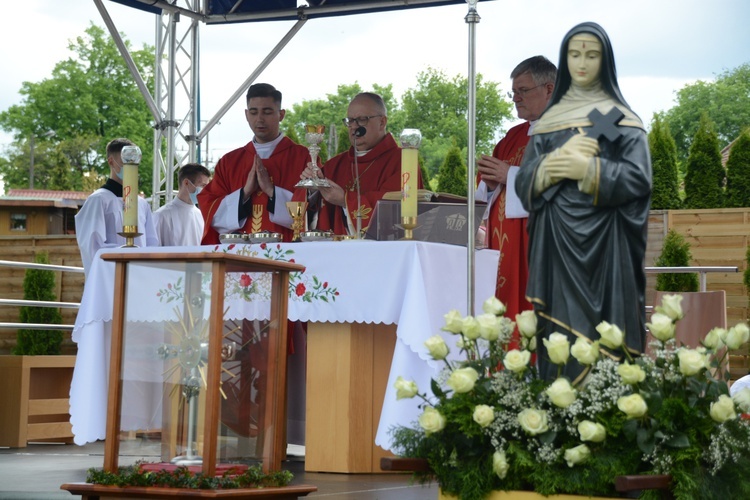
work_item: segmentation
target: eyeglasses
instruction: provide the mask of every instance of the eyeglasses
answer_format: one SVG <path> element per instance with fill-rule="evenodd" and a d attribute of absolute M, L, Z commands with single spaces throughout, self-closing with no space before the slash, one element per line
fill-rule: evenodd
<path fill-rule="evenodd" d="M 534 87 L 529 88 L 525 89 L 523 88 L 516 90 L 512 90 L 511 92 L 507 92 L 507 97 L 511 99 L 515 99 L 515 96 L 520 96 L 521 98 L 525 97 L 526 94 L 532 90 L 545 85 L 546 84 L 541 84 Z"/>
<path fill-rule="evenodd" d="M 381 117 L 384 115 L 372 115 L 370 116 L 362 116 L 354 118 L 349 117 L 343 118 L 343 122 L 345 126 L 349 127 L 355 124 L 358 126 L 366 126 L 370 118 Z"/>

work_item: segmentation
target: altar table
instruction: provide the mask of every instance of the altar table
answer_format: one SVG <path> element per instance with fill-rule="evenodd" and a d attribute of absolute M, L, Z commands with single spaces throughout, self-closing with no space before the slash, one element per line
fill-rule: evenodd
<path fill-rule="evenodd" d="M 415 381 L 421 391 L 427 391 L 431 380 L 444 365 L 431 359 L 423 343 L 431 335 L 442 334 L 455 355 L 455 336 L 442 331 L 444 314 L 454 308 L 466 315 L 466 247 L 415 241 L 374 242 L 370 241 L 325 242 L 219 245 L 192 247 L 173 247 L 138 249 L 102 249 L 95 258 L 86 283 L 72 338 L 79 345 L 70 394 L 70 414 L 75 443 L 80 445 L 104 438 L 107 406 L 107 381 L 114 286 L 114 264 L 98 258 L 103 252 L 183 252 L 208 251 L 225 252 L 297 262 L 307 269 L 290 277 L 288 319 L 313 323 L 308 340 L 307 372 L 322 373 L 343 362 L 324 345 L 329 330 L 333 336 L 344 325 L 352 331 L 369 330 L 369 335 L 388 335 L 388 325 L 395 330 L 395 339 L 381 339 L 379 350 L 393 348 L 390 366 L 386 368 L 387 380 L 374 380 L 373 398 L 385 392 L 373 442 L 387 451 L 391 448 L 390 429 L 397 425 L 411 425 L 420 413 L 417 399 L 396 401 L 394 384 L 398 376 Z M 476 251 L 475 270 L 475 310 L 480 314 L 482 301 L 494 294 L 496 272 L 499 253 L 493 250 Z M 143 276 L 142 304 L 130 306 L 169 311 L 168 297 L 180 287 L 167 276 Z M 238 275 L 231 293 L 228 286 L 225 302 L 231 316 L 242 318 L 248 308 L 256 307 L 246 279 Z M 336 436 L 326 436 L 324 430 L 333 429 L 329 421 L 317 428 L 315 421 L 307 421 L 308 433 L 315 433 L 314 443 L 332 442 Z M 325 408 L 325 402 L 307 399 L 307 416 L 321 419 L 336 408 Z M 331 386 L 330 392 L 355 390 L 350 387 Z M 342 416 L 351 421 L 361 417 L 349 414 Z M 374 410 L 381 406 L 380 400 L 372 402 Z M 345 350 L 337 340 L 332 345 Z M 254 292 L 262 295 L 262 285 Z M 376 353 L 381 359 L 389 355 L 381 353 Z"/>

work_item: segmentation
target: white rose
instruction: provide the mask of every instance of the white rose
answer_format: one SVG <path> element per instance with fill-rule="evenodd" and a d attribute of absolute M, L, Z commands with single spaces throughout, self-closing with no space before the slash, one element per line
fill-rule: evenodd
<path fill-rule="evenodd" d="M 673 321 L 681 320 L 684 316 L 681 306 L 681 302 L 683 299 L 683 295 L 674 295 L 671 294 L 663 296 L 661 305 L 655 307 L 656 312 L 668 316 Z"/>
<path fill-rule="evenodd" d="M 646 374 L 644 370 L 638 365 L 632 365 L 627 362 L 624 362 L 618 366 L 617 370 L 622 380 L 625 384 L 634 385 L 641 382 L 645 380 Z"/>
<path fill-rule="evenodd" d="M 457 341 L 456 342 L 456 347 L 459 349 L 469 349 L 471 346 L 471 342 L 466 339 L 463 337 L 458 337 Z"/>
<path fill-rule="evenodd" d="M 599 342 L 592 342 L 582 337 L 578 337 L 576 341 L 571 348 L 571 354 L 577 361 L 583 365 L 591 365 L 595 363 L 599 356 Z"/>
<path fill-rule="evenodd" d="M 553 333 L 547 338 L 543 339 L 543 342 L 547 350 L 548 355 L 552 363 L 561 365 L 566 363 L 570 354 L 570 344 L 566 335 L 559 333 Z"/>
<path fill-rule="evenodd" d="M 654 313 L 651 317 L 651 322 L 646 324 L 647 327 L 654 337 L 660 341 L 665 342 L 675 337 L 675 325 L 672 319 L 667 315 L 660 313 Z"/>
<path fill-rule="evenodd" d="M 577 464 L 581 463 L 585 461 L 590 457 L 591 453 L 589 449 L 585 444 L 582 444 L 573 448 L 566 450 L 564 454 L 564 458 L 566 461 L 568 466 L 572 467 Z"/>
<path fill-rule="evenodd" d="M 497 297 L 493 296 L 485 301 L 482 306 L 483 312 L 497 316 L 503 315 L 506 311 L 506 307 Z"/>
<path fill-rule="evenodd" d="M 683 375 L 690 376 L 697 374 L 702 371 L 702 369 L 706 368 L 706 356 L 697 350 L 685 348 L 680 348 L 677 352 L 679 363 L 679 370 Z"/>
<path fill-rule="evenodd" d="M 414 381 L 408 381 L 404 379 L 400 376 L 398 376 L 394 386 L 397 392 L 397 400 L 404 399 L 404 398 L 408 399 L 412 398 L 416 395 L 418 391 L 418 387 Z"/>
<path fill-rule="evenodd" d="M 446 383 L 457 393 L 465 393 L 472 390 L 478 378 L 478 372 L 473 368 L 468 367 L 454 370 Z"/>
<path fill-rule="evenodd" d="M 460 333 L 463 322 L 463 317 L 459 311 L 454 309 L 450 311 L 444 315 L 445 325 L 442 329 L 451 333 L 456 334 Z"/>
<path fill-rule="evenodd" d="M 712 419 L 718 423 L 722 423 L 728 420 L 735 419 L 736 417 L 734 403 L 731 397 L 727 395 L 720 395 L 717 401 L 710 404 L 710 415 Z"/>
<path fill-rule="evenodd" d="M 720 349 L 723 345 L 722 338 L 727 334 L 727 330 L 719 327 L 715 327 L 707 333 L 702 341 L 702 345 L 710 349 L 716 350 Z"/>
<path fill-rule="evenodd" d="M 622 331 L 615 325 L 610 324 L 605 321 L 603 321 L 595 327 L 601 338 L 600 343 L 611 349 L 616 349 L 622 346 L 624 335 Z"/>
<path fill-rule="evenodd" d="M 493 341 L 499 337 L 502 326 L 500 318 L 492 314 L 486 313 L 478 316 L 476 319 L 479 326 L 479 334 L 484 340 Z"/>
<path fill-rule="evenodd" d="M 532 409 L 525 409 L 518 414 L 518 421 L 522 428 L 528 433 L 532 435 L 537 435 L 546 432 L 548 429 L 547 411 Z"/>
<path fill-rule="evenodd" d="M 501 480 L 505 478 L 509 469 L 509 465 L 506 458 L 504 451 L 497 452 L 497 450 L 493 455 L 493 470 Z"/>
<path fill-rule="evenodd" d="M 582 441 L 596 442 L 596 443 L 604 441 L 606 437 L 606 430 L 603 425 L 589 420 L 584 420 L 578 424 L 577 428 Z"/>
<path fill-rule="evenodd" d="M 573 388 L 568 380 L 564 378 L 558 378 L 546 389 L 546 393 L 552 402 L 552 403 L 561 408 L 566 408 L 576 400 L 576 390 Z"/>
<path fill-rule="evenodd" d="M 503 363 L 506 369 L 510 370 L 516 373 L 522 372 L 526 369 L 531 357 L 531 353 L 528 351 L 520 351 L 516 349 L 507 352 L 503 359 Z"/>
<path fill-rule="evenodd" d="M 537 316 L 533 310 L 527 310 L 515 316 L 516 323 L 519 331 L 524 338 L 532 338 L 536 336 L 537 330 Z"/>
<path fill-rule="evenodd" d="M 439 335 L 434 335 L 426 340 L 424 344 L 432 358 L 436 360 L 440 360 L 445 359 L 449 352 L 449 349 L 442 337 Z"/>
<path fill-rule="evenodd" d="M 739 349 L 742 345 L 748 342 L 748 337 L 750 333 L 746 324 L 742 323 L 739 323 L 728 330 L 722 340 L 729 350 L 734 350 Z"/>
<path fill-rule="evenodd" d="M 477 405 L 474 410 L 473 415 L 473 420 L 483 428 L 488 426 L 494 421 L 495 417 L 493 408 L 489 406 L 485 405 Z"/>
<path fill-rule="evenodd" d="M 425 431 L 427 435 L 429 435 L 440 431 L 446 427 L 446 418 L 438 411 L 434 408 L 429 406 L 425 408 L 423 413 L 417 418 L 420 425 Z"/>
<path fill-rule="evenodd" d="M 480 330 L 479 323 L 475 317 L 471 316 L 467 316 L 462 320 L 461 333 L 467 338 L 471 340 L 476 340 L 480 335 Z"/>
<path fill-rule="evenodd" d="M 744 413 L 750 413 L 750 387 L 746 387 L 736 392 L 732 397 L 732 398 L 736 405 Z"/>
<path fill-rule="evenodd" d="M 630 418 L 639 418 L 645 415 L 648 410 L 647 404 L 640 394 L 632 394 L 627 396 L 623 396 L 618 399 L 617 404 L 618 408 Z"/>

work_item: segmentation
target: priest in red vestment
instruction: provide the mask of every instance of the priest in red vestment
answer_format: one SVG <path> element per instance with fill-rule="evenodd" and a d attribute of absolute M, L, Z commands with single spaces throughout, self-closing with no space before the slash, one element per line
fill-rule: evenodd
<path fill-rule="evenodd" d="M 512 91 L 509 95 L 515 104 L 518 117 L 527 121 L 510 129 L 506 135 L 495 147 L 492 156 L 484 155 L 476 162 L 480 181 L 476 195 L 477 200 L 489 202 L 486 216 L 487 246 L 500 252 L 495 296 L 506 305 L 506 316 L 513 320 L 516 314 L 533 307 L 525 298 L 528 271 L 527 258 L 528 236 L 526 228 L 527 218 L 518 214 L 509 217 L 506 213 L 506 202 L 509 194 L 506 185 L 510 168 L 520 166 L 529 139 L 530 129 L 545 109 L 553 90 L 557 67 L 543 56 L 535 56 L 521 62 L 511 73 Z M 517 347 L 517 332 L 510 347 Z"/>
<path fill-rule="evenodd" d="M 324 231 L 330 230 L 339 235 L 353 235 L 366 230 L 370 223 L 376 203 L 387 191 L 401 191 L 401 150 L 391 134 L 386 131 L 387 111 L 383 99 L 377 94 L 366 92 L 354 96 L 348 108 L 348 116 L 343 120 L 348 129 L 350 142 L 355 146 L 327 161 L 321 170 L 307 169 L 302 173 L 302 180 L 314 176 L 325 177 L 332 186 L 308 194 L 303 190 L 295 191 L 295 199 L 304 200 L 307 196 L 313 216 L 311 227 Z M 423 187 L 420 171 L 418 187 Z"/>
<path fill-rule="evenodd" d="M 237 232 L 254 233 L 262 231 L 281 232 L 284 241 L 292 241 L 292 220 L 286 208 L 286 202 L 291 200 L 295 185 L 310 159 L 308 148 L 294 142 L 280 133 L 280 123 L 286 112 L 281 107 L 281 93 L 271 85 L 262 83 L 250 86 L 247 95 L 247 107 L 245 115 L 254 136 L 250 143 L 223 156 L 216 165 L 212 180 L 198 196 L 199 207 L 205 220 L 202 244 L 219 244 L 219 234 Z"/>

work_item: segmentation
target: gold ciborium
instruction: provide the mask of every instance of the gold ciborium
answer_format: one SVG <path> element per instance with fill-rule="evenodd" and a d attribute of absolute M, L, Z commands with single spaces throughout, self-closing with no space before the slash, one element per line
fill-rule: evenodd
<path fill-rule="evenodd" d="M 292 241 L 296 242 L 300 240 L 300 233 L 305 229 L 305 220 L 308 203 L 303 201 L 291 201 L 286 203 L 287 210 L 293 221 L 292 223 L 293 237 Z"/>
<path fill-rule="evenodd" d="M 313 190 L 323 187 L 330 187 L 329 182 L 324 178 L 316 176 L 320 170 L 317 165 L 317 161 L 318 155 L 321 149 L 319 145 L 323 140 L 325 136 L 325 125 L 305 125 L 306 130 L 305 141 L 309 144 L 308 149 L 310 153 L 311 160 L 307 165 L 313 169 L 316 177 L 302 180 L 297 183 L 295 187 Z"/>

